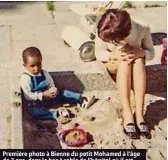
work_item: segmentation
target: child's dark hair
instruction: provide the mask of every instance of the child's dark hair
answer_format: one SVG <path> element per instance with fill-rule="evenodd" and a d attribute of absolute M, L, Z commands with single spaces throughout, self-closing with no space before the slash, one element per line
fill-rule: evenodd
<path fill-rule="evenodd" d="M 42 60 L 42 56 L 41 53 L 39 49 L 35 47 L 29 47 L 25 49 L 22 54 L 22 58 L 24 63 L 27 63 L 27 59 L 29 56 L 32 57 L 40 57 Z"/>

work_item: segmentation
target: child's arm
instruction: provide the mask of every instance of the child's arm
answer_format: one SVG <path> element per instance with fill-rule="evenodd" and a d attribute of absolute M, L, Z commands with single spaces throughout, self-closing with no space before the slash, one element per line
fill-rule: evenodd
<path fill-rule="evenodd" d="M 53 79 L 49 73 L 45 70 L 43 70 L 44 74 L 46 78 L 46 80 L 48 84 L 48 88 L 55 87 L 55 85 Z"/>
<path fill-rule="evenodd" d="M 46 78 L 47 82 L 50 95 L 50 99 L 51 98 L 55 97 L 58 93 L 58 90 L 55 86 L 53 79 L 49 73 L 47 71 L 43 70 L 44 72 L 44 74 Z"/>
<path fill-rule="evenodd" d="M 31 92 L 31 86 L 30 88 L 31 82 L 30 77 L 26 75 L 23 74 L 20 79 L 20 85 L 24 93 L 25 98 L 28 100 L 42 100 L 43 94 L 42 96 L 42 92 Z"/>

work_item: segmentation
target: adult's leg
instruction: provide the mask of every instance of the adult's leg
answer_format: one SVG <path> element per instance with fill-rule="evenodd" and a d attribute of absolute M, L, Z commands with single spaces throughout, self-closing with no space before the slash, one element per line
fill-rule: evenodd
<path fill-rule="evenodd" d="M 110 64 L 110 63 L 111 62 L 107 63 L 107 68 L 109 72 L 114 73 L 116 72 L 117 74 L 117 86 L 120 96 L 121 102 L 123 109 L 123 115 L 124 123 L 124 127 L 129 123 L 134 123 L 132 113 L 130 107 L 130 99 L 131 81 L 131 67 L 132 63 L 128 64 L 128 62 L 122 61 L 114 61 L 114 62 Z"/>
<path fill-rule="evenodd" d="M 136 116 L 137 124 L 141 123 L 139 122 L 144 122 L 143 113 L 144 98 L 146 86 L 146 74 L 144 60 L 143 58 L 139 58 L 135 60 L 134 59 L 133 66 L 133 88 L 135 96 L 136 106 Z"/>
<path fill-rule="evenodd" d="M 117 87 L 120 95 L 121 103 L 123 107 L 123 113 L 124 123 L 124 127 L 129 123 L 134 123 L 134 122 L 131 109 L 130 106 L 130 99 L 131 83 L 131 65 L 133 64 L 128 64 L 127 62 L 121 61 L 118 68 L 117 75 Z"/>

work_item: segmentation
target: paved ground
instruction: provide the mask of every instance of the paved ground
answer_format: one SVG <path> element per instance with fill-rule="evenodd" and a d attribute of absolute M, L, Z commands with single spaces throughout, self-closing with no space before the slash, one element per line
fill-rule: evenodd
<path fill-rule="evenodd" d="M 0 139 L 1 143 L 0 144 L 0 148 L 6 148 L 10 147 L 10 128 L 11 114 L 10 110 L 11 105 L 10 98 L 10 74 L 9 69 L 10 71 L 9 62 L 10 57 L 9 54 L 9 46 L 6 44 L 10 44 L 8 32 L 9 27 L 0 27 L 0 47 L 0 76 L 1 74 L 0 83 L 0 88 L 1 86 L 0 95 L 0 114 L 1 112 L 0 121 L 0 129 L 1 127 Z M 6 54 L 5 56 L 3 55 Z"/>
<path fill-rule="evenodd" d="M 52 17 L 51 12 L 47 11 L 46 7 L 45 2 L 30 2 L 24 3 L 20 2 L 15 4 L 11 8 L 3 10 L 4 9 L 0 9 L 0 76 L 1 74 L 0 84 L 1 88 L 0 93 L 0 143 L 0 148 L 10 148 L 10 114 L 11 104 L 9 96 L 11 93 L 10 86 L 12 79 L 10 78 L 14 75 L 19 76 L 23 69 L 22 64 L 21 58 L 21 54 L 24 49 L 29 46 L 35 46 L 39 47 L 43 55 L 43 64 L 44 68 L 50 71 L 75 71 L 75 73 L 87 74 L 90 73 L 102 73 L 105 71 L 99 63 L 95 61 L 96 62 L 85 63 L 79 60 L 78 54 L 72 49 L 65 46 L 61 38 L 61 33 L 63 28 L 67 25 L 74 25 L 82 28 L 79 23 L 80 17 L 68 9 L 68 5 L 73 2 L 55 2 L 56 6 L 56 12 L 54 12 L 54 18 Z M 153 32 L 167 32 L 166 21 L 166 7 L 159 8 L 139 9 L 134 10 L 130 10 L 130 13 L 135 16 L 137 16 L 147 21 L 151 24 L 151 28 Z M 161 46 L 156 46 L 156 50 L 160 51 Z M 159 57 L 159 52 L 157 52 Z"/>

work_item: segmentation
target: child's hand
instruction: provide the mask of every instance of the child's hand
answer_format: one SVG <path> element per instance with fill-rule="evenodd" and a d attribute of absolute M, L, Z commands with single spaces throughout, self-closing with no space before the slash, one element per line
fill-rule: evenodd
<path fill-rule="evenodd" d="M 49 90 L 47 90 L 43 92 L 42 95 L 42 96 L 46 98 L 50 98 L 50 94 Z"/>
<path fill-rule="evenodd" d="M 53 98 L 56 97 L 57 93 L 57 89 L 55 89 L 55 90 L 51 88 L 47 90 L 42 93 L 43 97 L 49 98 Z"/>
<path fill-rule="evenodd" d="M 57 97 L 56 96 L 58 93 L 58 89 L 56 87 L 52 87 L 49 89 L 50 95 L 51 93 L 51 98 Z"/>

